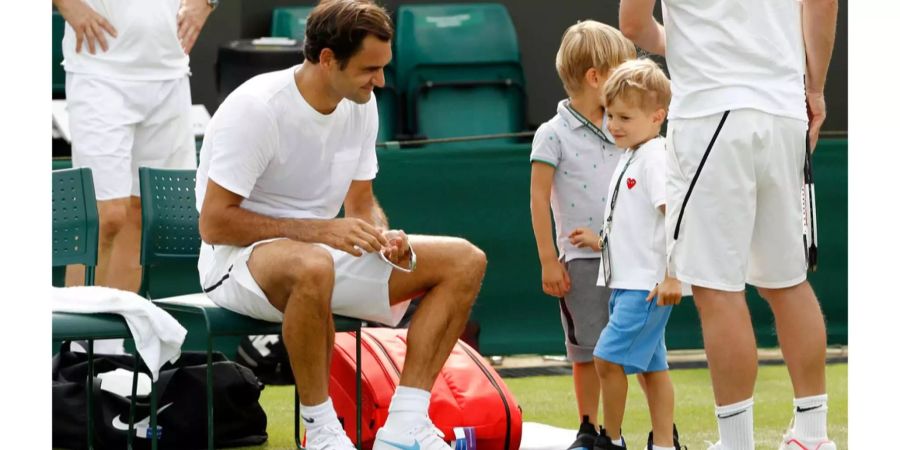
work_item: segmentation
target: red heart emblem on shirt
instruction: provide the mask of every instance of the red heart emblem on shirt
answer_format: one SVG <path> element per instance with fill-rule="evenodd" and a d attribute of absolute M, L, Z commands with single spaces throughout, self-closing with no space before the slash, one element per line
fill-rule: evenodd
<path fill-rule="evenodd" d="M 627 181 L 627 185 L 628 189 L 632 189 L 636 184 L 636 180 L 633 178 L 628 178 Z"/>

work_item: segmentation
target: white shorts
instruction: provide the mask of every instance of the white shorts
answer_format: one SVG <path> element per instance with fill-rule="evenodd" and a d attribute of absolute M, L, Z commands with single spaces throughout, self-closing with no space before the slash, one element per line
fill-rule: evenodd
<path fill-rule="evenodd" d="M 179 79 L 159 81 L 132 81 L 111 79 L 89 74 L 66 73 L 66 91 L 72 141 L 72 161 L 74 167 L 89 167 L 92 171 L 97 200 L 107 200 L 139 195 L 138 168 L 142 166 L 177 169 L 196 169 L 196 152 L 190 117 L 191 99 L 189 80 L 187 76 Z"/>
<path fill-rule="evenodd" d="M 666 233 L 670 269 L 683 283 L 726 291 L 743 291 L 746 283 L 763 288 L 786 288 L 801 283 L 806 277 L 806 251 L 803 237 L 802 192 L 807 122 L 742 108 L 729 113 L 688 198 L 680 223 L 679 219 L 687 192 L 723 115 L 719 114 L 693 119 L 670 120 L 667 141 L 668 152 Z"/>
<path fill-rule="evenodd" d="M 409 301 L 390 306 L 388 282 L 393 268 L 382 260 L 376 253 L 365 254 L 360 257 L 320 244 L 316 244 L 329 251 L 334 261 L 335 278 L 332 296 L 332 313 L 339 315 L 396 326 L 406 312 Z M 247 263 L 254 248 L 258 245 L 280 239 L 276 238 L 257 242 L 247 247 L 202 244 L 198 267 L 202 286 L 210 299 L 220 307 L 251 317 L 272 322 L 283 322 L 283 314 L 273 306 L 251 275 Z"/>

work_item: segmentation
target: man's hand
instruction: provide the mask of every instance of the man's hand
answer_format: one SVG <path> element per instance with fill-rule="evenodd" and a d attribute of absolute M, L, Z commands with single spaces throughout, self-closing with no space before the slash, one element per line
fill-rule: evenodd
<path fill-rule="evenodd" d="M 657 285 L 649 294 L 646 299 L 647 302 L 652 301 L 653 297 L 658 297 L 657 304 L 660 306 L 676 305 L 680 304 L 682 296 L 681 287 L 681 282 L 675 278 L 671 277 L 667 275 L 663 282 Z"/>
<path fill-rule="evenodd" d="M 182 0 L 180 9 L 177 14 L 178 37 L 185 54 L 189 54 L 197 39 L 199 34 L 213 8 L 208 4 L 207 0 Z"/>
<path fill-rule="evenodd" d="M 380 251 L 389 244 L 382 232 L 366 221 L 356 218 L 342 218 L 325 221 L 314 242 L 321 242 L 333 248 L 344 251 L 358 257 L 363 255 L 363 252 L 372 253 Z"/>
<path fill-rule="evenodd" d="M 542 263 L 542 286 L 545 293 L 552 296 L 561 298 L 567 294 L 571 287 L 571 282 L 565 266 L 557 258 L 549 261 Z"/>
<path fill-rule="evenodd" d="M 590 248 L 595 251 L 599 251 L 602 249 L 600 241 L 600 236 L 591 229 L 583 227 L 579 227 L 572 231 L 569 236 L 569 242 L 579 248 Z"/>
<path fill-rule="evenodd" d="M 809 121 L 809 130 L 810 150 L 811 154 L 815 149 L 821 128 L 824 122 L 826 115 L 826 106 L 824 93 L 820 92 L 814 92 L 806 91 L 807 101 L 807 109 Z"/>
<path fill-rule="evenodd" d="M 399 265 L 409 257 L 410 251 L 408 237 L 403 230 L 388 230 L 383 232 L 384 237 L 388 243 L 382 250 L 386 258 L 394 264 Z"/>
<path fill-rule="evenodd" d="M 97 44 L 104 52 L 109 49 L 104 32 L 113 37 L 117 37 L 117 31 L 106 19 L 96 12 L 82 0 L 59 0 L 54 3 L 64 18 L 74 30 L 76 34 L 76 53 L 79 53 L 86 38 L 90 54 L 95 54 Z"/>

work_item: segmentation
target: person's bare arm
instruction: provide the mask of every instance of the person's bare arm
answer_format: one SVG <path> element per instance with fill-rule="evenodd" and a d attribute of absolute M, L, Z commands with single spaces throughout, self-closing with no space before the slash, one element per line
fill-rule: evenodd
<path fill-rule="evenodd" d="M 87 41 L 89 53 L 95 54 L 97 44 L 104 52 L 109 49 L 104 32 L 113 37 L 117 37 L 117 31 L 107 20 L 95 11 L 86 3 L 82 0 L 52 0 L 54 4 L 64 18 L 74 30 L 76 34 L 76 53 L 79 53 L 85 40 Z"/>
<path fill-rule="evenodd" d="M 381 232 L 381 236 L 385 239 L 386 243 L 381 250 L 390 261 L 396 264 L 408 264 L 408 259 L 410 255 L 410 249 L 407 234 L 402 230 L 390 230 L 386 215 L 374 195 L 372 180 L 353 180 L 344 201 L 344 216 L 363 220 L 372 225 Z"/>
<path fill-rule="evenodd" d="M 344 207 L 345 217 L 355 217 L 366 221 L 375 227 L 385 230 L 388 230 L 388 222 L 384 212 L 374 195 L 372 180 L 353 180 L 344 201 Z"/>
<path fill-rule="evenodd" d="M 302 242 L 313 243 L 323 243 L 332 247 L 359 256 L 363 254 L 356 247 L 368 252 L 377 251 L 387 242 L 376 228 L 364 220 L 356 218 L 349 218 L 325 220 L 321 219 L 280 219 L 258 214 L 241 207 L 242 197 L 222 187 L 210 179 L 207 185 L 199 220 L 200 235 L 204 242 L 223 245 L 246 246 L 261 240 L 279 237 L 283 237 Z"/>
<path fill-rule="evenodd" d="M 207 0 L 182 0 L 180 8 L 177 14 L 178 37 L 185 54 L 189 54 L 197 39 L 212 9 Z"/>
<path fill-rule="evenodd" d="M 619 14 L 619 25 L 621 32 L 638 46 L 654 54 L 665 56 L 666 46 L 666 41 L 664 27 L 653 18 L 653 10 L 657 0 L 621 0 Z"/>
<path fill-rule="evenodd" d="M 553 166 L 535 161 L 532 165 L 530 192 L 532 224 L 542 270 L 542 287 L 545 293 L 552 296 L 559 297 L 565 296 L 570 288 L 570 280 L 564 265 L 559 261 L 553 240 L 550 204 L 550 197 L 553 178 L 556 170 Z"/>
<path fill-rule="evenodd" d="M 826 76 L 831 59 L 835 38 L 838 7 L 838 0 L 805 0 L 802 4 L 802 24 L 806 55 L 806 91 L 809 121 L 809 130 L 810 146 L 814 151 L 821 128 L 826 116 L 826 105 L 824 95 Z"/>

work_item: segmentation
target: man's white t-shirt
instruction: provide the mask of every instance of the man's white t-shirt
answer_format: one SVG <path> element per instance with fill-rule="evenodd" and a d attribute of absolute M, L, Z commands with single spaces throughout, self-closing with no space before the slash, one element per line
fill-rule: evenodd
<path fill-rule="evenodd" d="M 300 93 L 295 82 L 293 68 L 259 75 L 247 81 L 227 97 L 208 124 L 201 152 L 196 185 L 197 210 L 201 209 L 209 178 L 225 189 L 244 197 L 241 207 L 274 218 L 306 218 L 329 219 L 337 217 L 352 180 L 373 180 L 378 170 L 375 148 L 378 125 L 377 109 L 374 96 L 364 105 L 343 99 L 332 113 L 325 115 L 313 109 Z"/>
<path fill-rule="evenodd" d="M 617 181 L 621 178 L 608 239 L 611 270 L 610 288 L 634 290 L 652 290 L 655 285 L 664 279 L 666 267 L 665 214 L 658 208 L 666 203 L 666 159 L 664 139 L 657 137 L 645 143 L 637 150 L 628 150 L 623 153 L 613 174 L 603 220 L 609 216 Z M 604 275 L 601 268 L 598 283 L 604 283 Z M 632 155 L 634 156 L 625 173 L 621 175 Z"/>
<path fill-rule="evenodd" d="M 96 75 L 118 79 L 140 81 L 158 81 L 182 78 L 189 73 L 189 57 L 184 52 L 177 37 L 177 14 L 181 0 L 83 0 L 91 8 L 106 19 L 117 31 L 117 38 L 103 31 L 108 47 L 106 52 L 95 43 L 95 54 L 91 55 L 86 39 L 82 44 L 81 53 L 75 53 L 76 33 L 67 21 L 63 41 L 64 68 L 67 72 Z"/>
<path fill-rule="evenodd" d="M 697 118 L 729 110 L 747 108 L 760 110 L 775 115 L 807 120 L 804 83 L 805 67 L 805 50 L 802 32 L 801 2 L 797 0 L 755 0 L 751 1 L 731 0 L 663 0 L 663 14 L 666 36 L 666 63 L 671 76 L 673 95 L 669 111 L 669 119 Z"/>

